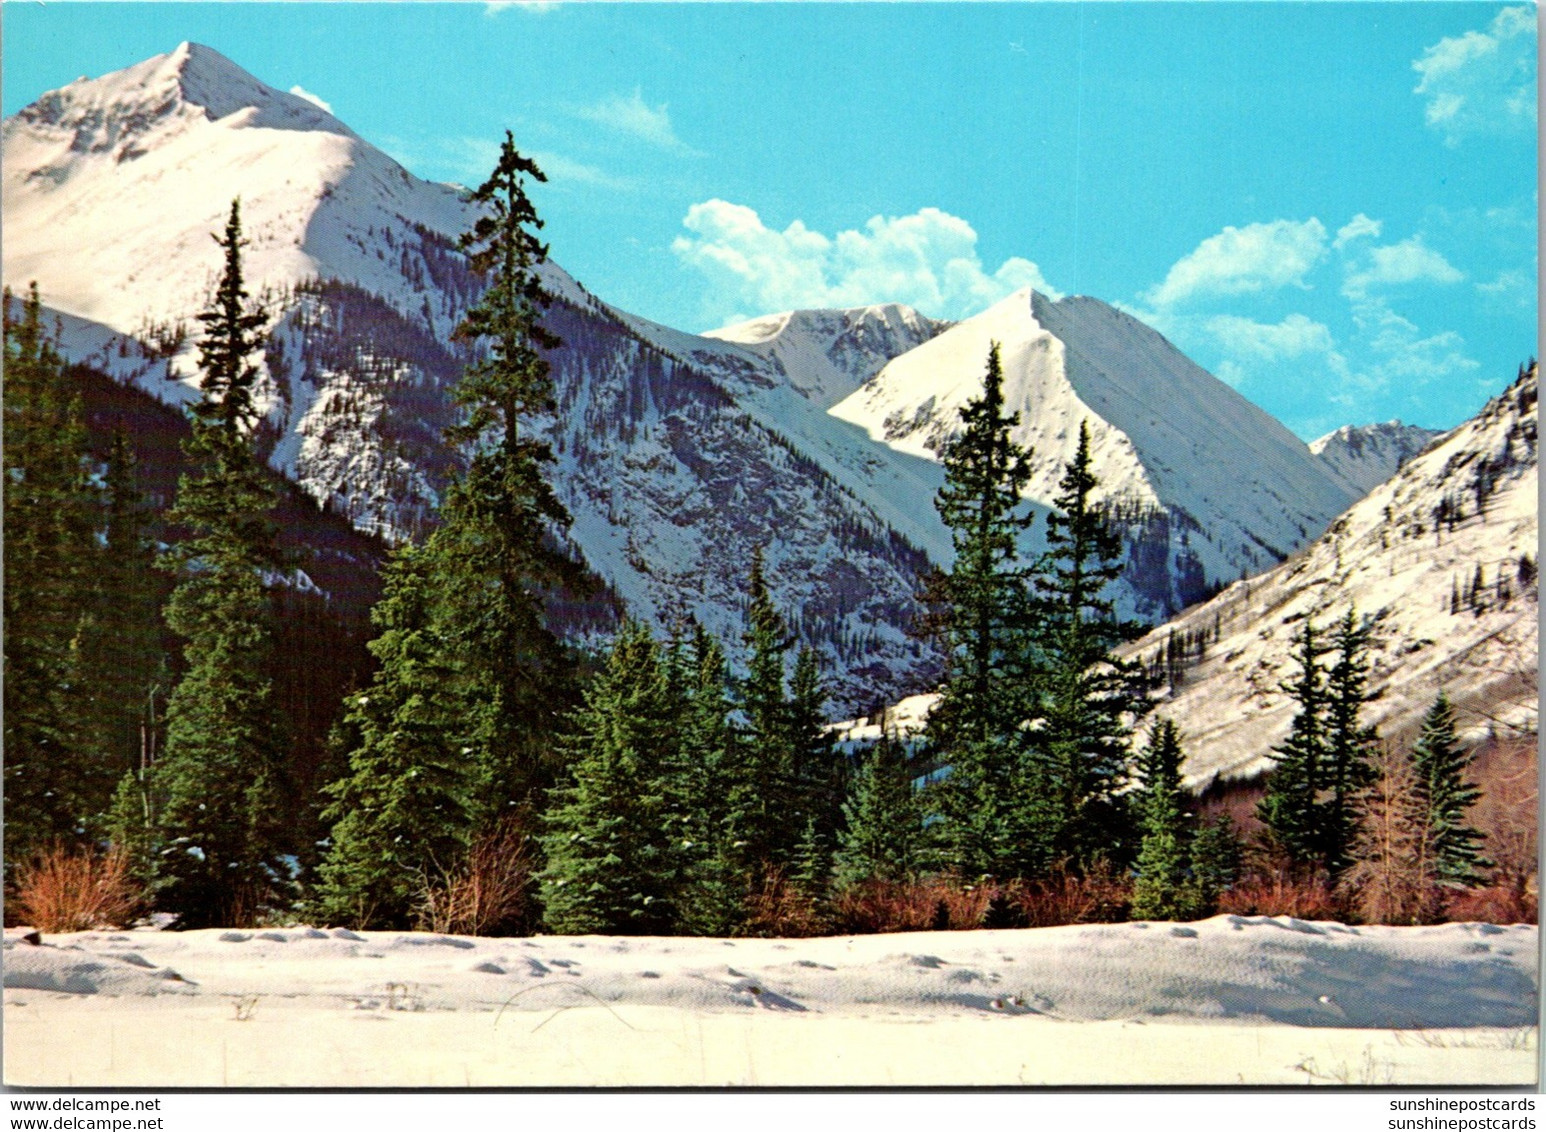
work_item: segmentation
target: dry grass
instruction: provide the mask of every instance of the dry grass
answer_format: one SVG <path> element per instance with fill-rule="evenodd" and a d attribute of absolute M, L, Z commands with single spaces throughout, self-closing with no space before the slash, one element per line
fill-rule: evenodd
<path fill-rule="evenodd" d="M 1016 886 L 1012 894 L 1019 917 L 1025 926 L 1041 927 L 1088 923 L 1122 923 L 1129 918 L 1132 895 L 1132 879 L 1101 863 L 1081 874 L 1059 869 L 1049 878 Z"/>
<path fill-rule="evenodd" d="M 524 816 L 514 815 L 502 819 L 491 832 L 477 839 L 458 868 L 433 881 L 425 879 L 418 906 L 419 928 L 436 933 L 488 936 L 520 933 L 525 929 L 529 911 L 529 893 L 533 882 L 534 852 Z"/>
<path fill-rule="evenodd" d="M 831 926 L 826 917 L 821 914 L 814 901 L 798 889 L 779 868 L 767 868 L 747 900 L 744 930 L 749 936 L 771 938 L 804 938 L 823 935 Z"/>
<path fill-rule="evenodd" d="M 144 890 L 132 874 L 127 853 L 115 849 L 103 854 L 74 850 L 58 842 L 16 871 L 16 913 L 23 921 L 45 933 L 77 932 L 100 927 L 127 927 L 145 913 L 147 906 Z"/>
<path fill-rule="evenodd" d="M 1522 891 L 1511 885 L 1494 885 L 1486 887 L 1459 890 L 1452 893 L 1445 906 L 1445 919 L 1451 922 L 1477 922 L 1497 924 L 1538 923 L 1538 894 L 1531 885 Z"/>
<path fill-rule="evenodd" d="M 839 894 L 834 910 L 839 930 L 857 934 L 872 934 L 935 930 L 968 930 L 982 926 L 996 887 L 989 885 L 966 885 L 954 878 L 936 878 L 913 882 L 870 881 Z"/>

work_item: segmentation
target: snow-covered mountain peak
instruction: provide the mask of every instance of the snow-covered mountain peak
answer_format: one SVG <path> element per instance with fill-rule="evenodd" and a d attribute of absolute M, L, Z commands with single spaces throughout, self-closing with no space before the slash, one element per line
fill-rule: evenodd
<path fill-rule="evenodd" d="M 1404 424 L 1399 419 L 1363 426 L 1344 426 L 1309 443 L 1310 451 L 1360 491 L 1366 493 L 1395 474 L 1405 462 L 1425 450 L 1442 432 Z"/>
<path fill-rule="evenodd" d="M 872 377 L 890 359 L 926 342 L 951 324 L 923 316 L 911 307 L 891 303 L 843 309 L 805 309 L 775 313 L 707 332 L 703 337 L 744 346 L 750 353 L 783 369 L 791 386 L 824 409 L 843 399 Z"/>

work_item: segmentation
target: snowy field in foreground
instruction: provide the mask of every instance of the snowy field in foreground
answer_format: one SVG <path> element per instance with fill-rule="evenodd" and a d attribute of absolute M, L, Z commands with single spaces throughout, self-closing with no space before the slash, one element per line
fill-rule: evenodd
<path fill-rule="evenodd" d="M 1537 928 L 1463 924 L 1418 928 L 1351 927 L 1281 918 L 1222 916 L 1191 925 L 1134 923 L 1042 929 L 774 940 L 590 937 L 481 938 L 300 928 L 253 931 L 95 932 L 5 944 L 5 1080 L 10 1085 L 279 1086 L 1107 1084 L 1531 1084 L 1536 1079 Z"/>

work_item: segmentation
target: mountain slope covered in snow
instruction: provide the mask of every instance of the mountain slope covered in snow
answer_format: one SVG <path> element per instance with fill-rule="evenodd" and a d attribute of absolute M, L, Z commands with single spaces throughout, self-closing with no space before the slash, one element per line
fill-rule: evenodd
<path fill-rule="evenodd" d="M 1363 426 L 1344 426 L 1309 443 L 1310 451 L 1361 492 L 1366 493 L 1395 474 L 1404 463 L 1422 451 L 1441 435 L 1440 431 L 1402 424 L 1398 419 L 1387 422 Z"/>
<path fill-rule="evenodd" d="M 1479 738 L 1492 729 L 1534 731 L 1538 725 L 1538 592 L 1534 574 L 1538 539 L 1537 373 L 1533 366 L 1470 421 L 1447 434 L 1337 519 L 1315 544 L 1264 575 L 1242 581 L 1129 647 L 1130 655 L 1153 661 L 1171 639 L 1206 641 L 1204 656 L 1185 665 L 1176 684 L 1166 688 L 1157 712 L 1179 726 L 1187 755 L 1185 775 L 1192 784 L 1254 777 L 1271 766 L 1273 746 L 1285 737 L 1296 707 L 1282 687 L 1296 672 L 1292 641 L 1307 617 L 1327 625 L 1351 609 L 1376 623 L 1370 654 L 1372 699 L 1362 717 L 1388 738 L 1408 740 L 1441 689 L 1454 703 L 1467 738 Z"/>

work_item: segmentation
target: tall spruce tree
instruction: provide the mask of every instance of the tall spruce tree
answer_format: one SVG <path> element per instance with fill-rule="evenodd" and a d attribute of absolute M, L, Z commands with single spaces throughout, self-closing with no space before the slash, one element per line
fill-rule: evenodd
<path fill-rule="evenodd" d="M 471 453 L 468 468 L 447 487 L 439 525 L 425 547 L 437 600 L 443 607 L 443 637 L 459 672 L 471 745 L 483 778 L 477 802 L 484 823 L 509 810 L 537 804 L 555 772 L 552 741 L 574 697 L 572 663 L 546 622 L 544 594 L 579 579 L 579 570 L 552 538 L 570 519 L 545 476 L 554 454 L 531 428 L 532 419 L 554 410 L 550 368 L 544 354 L 562 343 L 541 324 L 549 299 L 536 272 L 548 253 L 536 234 L 543 225 L 526 193 L 527 180 L 546 181 L 537 164 L 520 154 L 507 130 L 494 172 L 468 199 L 484 211 L 461 243 L 474 269 L 487 274 L 488 287 L 455 333 L 481 353 L 452 392 L 462 420 L 445 432 L 449 441 Z"/>
<path fill-rule="evenodd" d="M 1466 811 L 1482 797 L 1482 791 L 1464 777 L 1469 759 L 1458 741 L 1453 706 L 1442 690 L 1425 716 L 1413 754 L 1414 774 L 1428 832 L 1428 844 L 1436 880 L 1470 887 L 1481 881 L 1480 871 L 1489 864 L 1481 855 L 1482 832 L 1464 823 Z"/>
<path fill-rule="evenodd" d="M 167 702 L 166 753 L 155 769 L 162 846 L 158 869 L 162 906 L 181 914 L 181 927 L 205 926 L 250 916 L 277 895 L 285 878 L 278 861 L 284 845 L 280 822 L 282 740 L 267 673 L 272 630 L 264 577 L 282 566 L 269 513 L 275 498 L 253 449 L 251 430 L 257 419 L 252 392 L 255 371 L 248 361 L 261 344 L 262 311 L 250 307 L 242 276 L 239 202 L 233 201 L 223 237 L 216 237 L 225 259 L 213 306 L 199 316 L 206 329 L 200 348 L 201 398 L 189 411 L 191 430 L 184 452 L 196 470 L 182 478 L 170 520 L 190 533 L 166 558 L 180 578 L 166 608 L 167 624 L 185 640 L 186 672 Z"/>
<path fill-rule="evenodd" d="M 753 556 L 744 642 L 747 648 L 747 673 L 740 685 L 740 712 L 744 721 L 740 743 L 744 744 L 744 781 L 740 836 L 747 865 L 754 873 L 769 869 L 786 869 L 791 863 L 805 824 L 791 817 L 799 805 L 799 778 L 788 688 L 786 658 L 792 639 L 767 585 L 761 548 Z"/>
<path fill-rule="evenodd" d="M 1272 849 L 1291 869 L 1312 869 L 1321 862 L 1320 793 L 1322 789 L 1328 726 L 1324 659 L 1327 649 L 1312 619 L 1307 618 L 1294 638 L 1299 675 L 1283 687 L 1298 706 L 1286 740 L 1275 749 L 1277 763 L 1268 777 L 1265 793 L 1256 810 Z"/>
<path fill-rule="evenodd" d="M 471 751 L 458 738 L 464 724 L 452 689 L 455 682 L 433 617 L 431 579 L 419 551 L 406 546 L 393 556 L 385 572 L 383 596 L 371 613 L 378 635 L 368 646 L 380 665 L 368 690 L 347 698 L 343 725 L 354 740 L 345 777 L 324 789 L 331 800 L 320 816 L 331 828 L 330 843 L 313 900 L 314 914 L 323 921 L 365 928 L 406 928 L 413 924 L 415 907 L 427 884 L 449 871 L 468 845 L 479 775 Z"/>
<path fill-rule="evenodd" d="M 401 923 L 428 874 L 448 872 L 478 832 L 493 829 L 504 814 L 540 810 L 557 768 L 556 739 L 574 700 L 573 665 L 546 623 L 546 595 L 579 574 L 553 538 L 569 519 L 544 475 L 553 453 L 533 432 L 531 421 L 554 407 L 546 352 L 561 345 L 540 321 L 549 300 L 536 274 L 548 251 L 535 235 L 542 226 L 526 193 L 527 180 L 545 180 L 537 166 L 519 153 L 507 131 L 495 170 L 469 197 L 483 212 L 461 243 L 473 268 L 485 274 L 488 287 L 456 332 L 476 354 L 452 394 L 462 416 L 445 437 L 468 455 L 469 465 L 446 488 L 439 524 L 420 545 L 399 547 L 388 566 L 386 595 L 372 617 L 381 634 L 371 646 L 382 667 L 367 694 L 352 701 L 346 719 L 355 740 L 346 777 L 328 789 L 334 800 L 324 817 L 334 823 L 318 898 L 333 916 Z"/>
<path fill-rule="evenodd" d="M 8 290 L 4 295 L 4 769 L 6 870 L 57 838 L 76 842 L 96 832 L 96 821 L 107 802 L 98 771 L 84 756 L 80 723 L 83 704 L 75 643 L 83 615 L 91 609 L 92 578 L 100 560 L 93 532 L 99 501 L 87 478 L 85 429 L 79 400 L 68 388 L 63 363 L 43 325 L 41 302 L 35 284 L 18 313 Z"/>
<path fill-rule="evenodd" d="M 1188 881 L 1191 834 L 1180 781 L 1182 754 L 1178 729 L 1172 721 L 1162 719 L 1155 722 L 1148 743 L 1139 760 L 1140 790 L 1135 804 L 1142 838 L 1137 861 L 1132 910 L 1134 918 L 1158 920 L 1184 919 L 1194 911 Z"/>
<path fill-rule="evenodd" d="M 666 660 L 645 626 L 630 622 L 617 637 L 605 668 L 589 685 L 578 719 L 568 780 L 553 792 L 553 803 L 545 814 L 543 842 L 547 865 L 540 878 L 545 924 L 554 933 L 668 934 L 677 923 L 677 900 L 682 882 L 684 829 L 673 819 L 673 782 L 678 779 L 680 713 L 676 710 Z"/>
<path fill-rule="evenodd" d="M 1369 665 L 1367 656 L 1372 629 L 1351 607 L 1334 629 L 1331 644 L 1336 656 L 1326 675 L 1327 726 L 1323 788 L 1329 793 L 1320 806 L 1321 854 L 1329 875 L 1336 878 L 1351 864 L 1353 843 L 1357 833 L 1358 817 L 1354 801 L 1355 793 L 1372 781 L 1374 773 L 1369 763 L 1378 740 L 1375 729 L 1361 724 L 1360 712 L 1370 697 L 1367 689 Z"/>
<path fill-rule="evenodd" d="M 1129 819 L 1121 795 L 1127 781 L 1127 743 L 1131 720 L 1149 710 L 1141 666 L 1118 658 L 1113 651 L 1129 634 L 1116 615 L 1107 587 L 1122 574 L 1121 540 L 1092 496 L 1099 482 L 1093 471 L 1087 424 L 1081 423 L 1076 454 L 1065 469 L 1048 523 L 1048 548 L 1035 576 L 1044 667 L 1030 681 L 1036 695 L 1029 718 L 1040 722 L 1027 733 L 1040 770 L 1048 842 L 1055 857 L 1081 867 L 1100 859 L 1120 860 L 1130 839 Z"/>
<path fill-rule="evenodd" d="M 923 597 L 928 613 L 927 627 L 943 640 L 947 670 L 940 700 L 929 718 L 926 739 L 933 758 L 951 767 L 936 791 L 951 865 L 964 872 L 1013 875 L 1035 866 L 1043 855 L 1033 833 L 1037 823 L 1025 821 L 1027 801 L 1040 793 L 1027 780 L 1021 729 L 1028 705 L 1022 690 L 1034 667 L 1032 608 L 1027 566 L 1021 561 L 1017 540 L 1033 521 L 1020 496 L 1030 477 L 1030 453 L 1010 438 L 1016 418 L 1004 411 L 1000 355 L 996 342 L 988 354 L 982 394 L 961 409 L 962 429 L 944 451 L 945 482 L 934 502 L 951 535 L 955 559 L 950 569 L 932 576 Z"/>

